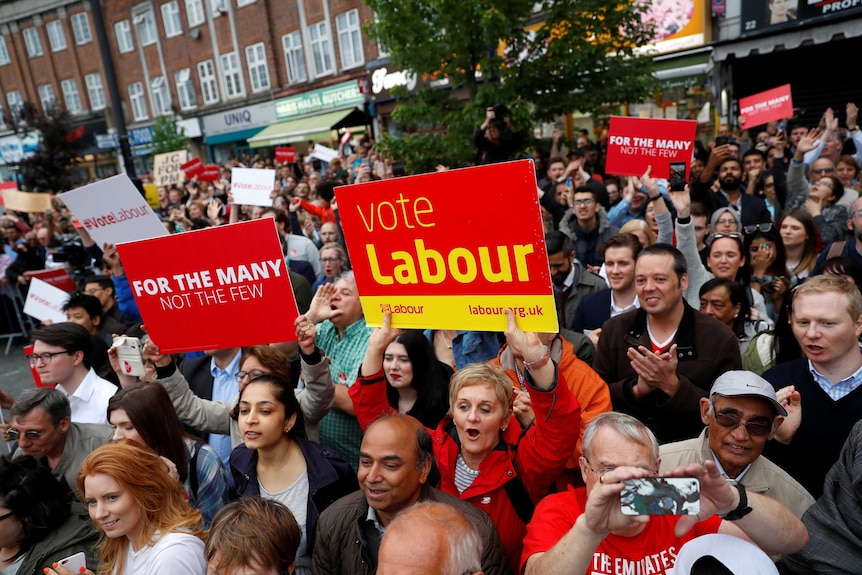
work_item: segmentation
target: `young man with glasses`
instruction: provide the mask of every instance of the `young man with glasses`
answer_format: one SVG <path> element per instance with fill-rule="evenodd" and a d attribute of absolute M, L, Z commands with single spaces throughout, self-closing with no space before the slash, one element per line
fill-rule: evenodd
<path fill-rule="evenodd" d="M 107 425 L 72 423 L 71 418 L 71 407 L 68 399 L 61 391 L 47 387 L 27 389 L 20 395 L 11 409 L 12 423 L 6 434 L 6 439 L 18 442 L 18 447 L 13 456 L 29 455 L 47 464 L 57 478 L 74 491 L 79 470 L 84 459 L 96 448 L 112 439 L 113 429 Z"/>
<path fill-rule="evenodd" d="M 68 397 L 71 405 L 71 420 L 77 423 L 107 424 L 107 408 L 109 399 L 116 393 L 117 387 L 112 383 L 98 376 L 93 368 L 93 338 L 86 328 L 72 322 L 65 322 L 45 326 L 32 333 L 33 351 L 28 357 L 31 366 L 35 368 L 44 384 L 56 384 L 56 389 Z"/>
<path fill-rule="evenodd" d="M 589 186 L 579 186 L 572 191 L 569 190 L 567 184 L 563 183 L 556 186 L 562 185 L 566 187 L 566 194 L 571 204 L 560 222 L 560 231 L 567 235 L 574 244 L 576 254 L 580 262 L 591 271 L 597 272 L 604 260 L 601 245 L 619 232 L 619 228 L 612 225 L 609 221 L 606 213 L 597 199 L 595 192 Z"/>
<path fill-rule="evenodd" d="M 679 466 L 711 460 L 716 462 L 720 472 L 728 480 L 742 484 L 748 492 L 760 493 L 779 502 L 800 518 L 814 500 L 803 487 L 779 467 L 761 455 L 768 440 L 774 438 L 788 412 L 777 399 L 776 393 L 771 384 L 756 374 L 746 371 L 729 371 L 718 377 L 710 392 L 710 397 L 700 399 L 701 418 L 706 427 L 697 438 L 661 445 L 661 471 L 665 472 Z"/>
<path fill-rule="evenodd" d="M 580 463 L 586 487 L 548 496 L 537 506 L 525 539 L 521 567 L 527 575 L 567 575 L 633 573 L 666 573 L 674 566 L 676 554 L 685 542 L 703 534 L 718 533 L 736 536 L 754 543 L 770 554 L 791 553 L 801 548 L 809 541 L 804 525 L 787 509 L 777 502 L 757 493 L 748 492 L 741 485 L 732 486 L 721 474 L 713 460 L 676 468 L 667 477 L 698 477 L 701 486 L 699 515 L 675 516 L 670 515 L 638 516 L 624 515 L 621 511 L 620 495 L 624 480 L 657 476 L 660 463 L 658 441 L 643 424 L 628 415 L 612 412 L 600 415 L 590 423 L 585 432 Z"/>

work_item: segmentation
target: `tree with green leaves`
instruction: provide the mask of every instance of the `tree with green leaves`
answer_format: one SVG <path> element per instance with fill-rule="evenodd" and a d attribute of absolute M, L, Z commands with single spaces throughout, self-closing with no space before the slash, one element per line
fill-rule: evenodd
<path fill-rule="evenodd" d="M 188 142 L 183 128 L 178 126 L 174 118 L 170 116 L 159 116 L 153 125 L 152 150 L 153 155 L 181 150 L 186 150 L 188 146 Z"/>
<path fill-rule="evenodd" d="M 429 171 L 435 165 L 464 166 L 476 159 L 472 136 L 484 118 L 486 108 L 501 102 L 509 107 L 515 128 L 528 132 L 533 121 L 548 119 L 571 111 L 594 112 L 604 105 L 645 99 L 652 92 L 651 60 L 635 49 L 648 44 L 654 34 L 652 21 L 645 17 L 644 1 L 598 0 L 546 0 L 543 4 L 527 0 L 365 0 L 377 16 L 366 28 L 388 51 L 393 65 L 426 80 L 448 78 L 450 89 L 442 90 L 425 87 L 408 96 L 402 88 L 391 92 L 402 97 L 394 113 L 395 120 L 409 128 L 400 139 L 385 135 L 379 140 L 385 154 L 405 161 L 410 172 Z"/>
<path fill-rule="evenodd" d="M 29 191 L 62 192 L 72 188 L 72 175 L 68 168 L 74 165 L 88 146 L 83 137 L 84 127 L 72 130 L 68 113 L 57 109 L 52 110 L 50 114 L 45 114 L 30 102 L 25 102 L 17 118 L 16 132 L 21 136 L 30 133 L 38 133 L 39 141 L 38 149 L 15 164 L 20 176 L 22 188 Z"/>

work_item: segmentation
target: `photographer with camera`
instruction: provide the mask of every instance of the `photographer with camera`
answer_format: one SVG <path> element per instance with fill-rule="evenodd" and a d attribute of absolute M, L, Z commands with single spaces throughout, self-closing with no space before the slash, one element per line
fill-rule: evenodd
<path fill-rule="evenodd" d="M 502 162 L 513 159 L 515 153 L 523 146 L 524 140 L 523 135 L 516 130 L 512 123 L 508 108 L 504 105 L 499 103 L 494 106 L 486 108 L 486 118 L 475 132 L 474 141 L 477 151 L 476 165 L 481 165 Z"/>

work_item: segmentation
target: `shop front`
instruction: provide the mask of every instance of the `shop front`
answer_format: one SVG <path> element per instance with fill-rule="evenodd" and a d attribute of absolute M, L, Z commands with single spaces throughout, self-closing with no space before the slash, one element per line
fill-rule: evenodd
<path fill-rule="evenodd" d="M 134 163 L 137 174 L 145 174 L 152 171 L 153 124 L 131 128 L 127 131 Z M 200 155 L 202 134 L 200 118 L 189 118 L 176 121 L 177 130 L 182 132 L 188 143 L 188 149 L 192 155 Z"/>
<path fill-rule="evenodd" d="M 337 149 L 341 133 L 348 130 L 354 135 L 365 131 L 370 121 L 364 110 L 366 99 L 360 88 L 358 79 L 345 82 L 279 99 L 274 102 L 274 110 L 277 122 L 264 129 L 248 139 L 249 146 L 257 150 L 272 148 L 276 146 L 305 144 L 310 145 L 317 143 Z M 300 151 L 304 151 L 308 146 L 300 146 Z"/>
<path fill-rule="evenodd" d="M 202 119 L 203 123 L 204 139 L 207 149 L 207 156 L 211 162 L 223 163 L 228 161 L 239 152 L 249 148 L 248 139 L 277 121 L 274 105 L 272 101 L 267 101 L 262 103 L 243 107 L 205 116 Z"/>

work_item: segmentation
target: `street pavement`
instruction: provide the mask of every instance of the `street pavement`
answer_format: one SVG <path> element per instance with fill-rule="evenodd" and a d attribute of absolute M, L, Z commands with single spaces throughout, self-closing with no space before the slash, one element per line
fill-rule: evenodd
<path fill-rule="evenodd" d="M 21 338 L 16 338 L 8 354 L 5 355 L 7 339 L 0 340 L 0 389 L 14 397 L 18 397 L 22 391 L 31 388 L 35 385 L 26 359 L 24 355 L 23 346 L 26 342 Z"/>

